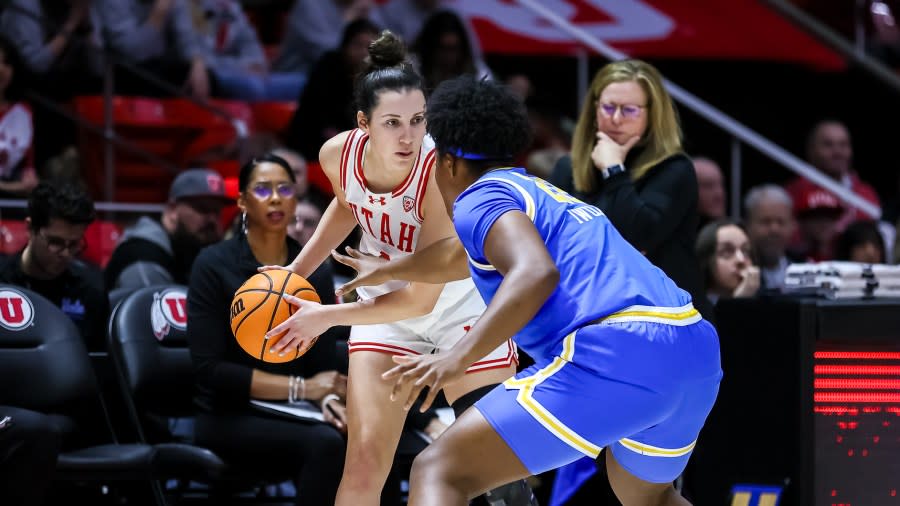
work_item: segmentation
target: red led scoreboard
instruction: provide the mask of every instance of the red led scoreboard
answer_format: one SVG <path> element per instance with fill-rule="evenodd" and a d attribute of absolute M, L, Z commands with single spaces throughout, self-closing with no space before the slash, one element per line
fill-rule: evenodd
<path fill-rule="evenodd" d="M 751 494 L 735 499 L 734 493 L 742 487 L 773 487 L 780 490 L 777 506 L 900 506 L 900 300 L 869 300 L 837 301 L 779 296 L 748 300 L 719 301 L 715 316 L 721 339 L 724 376 L 718 401 L 701 436 L 685 477 L 685 490 L 697 506 L 738 504 Z"/>
<path fill-rule="evenodd" d="M 814 351 L 814 381 L 813 388 L 816 464 L 814 469 L 816 504 L 852 505 L 859 504 L 898 504 L 900 488 L 900 351 L 885 351 L 873 346 L 842 346 L 832 343 L 827 348 Z"/>

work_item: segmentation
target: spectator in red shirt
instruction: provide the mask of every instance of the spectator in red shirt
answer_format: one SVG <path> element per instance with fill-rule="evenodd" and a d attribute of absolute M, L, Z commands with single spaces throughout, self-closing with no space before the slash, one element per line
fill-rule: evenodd
<path fill-rule="evenodd" d="M 33 158 L 33 143 L 34 133 L 31 110 L 27 103 L 15 100 L 12 92 L 13 82 L 17 68 L 17 53 L 11 43 L 4 38 L 0 38 L 0 198 L 25 198 L 38 183 Z"/>
<path fill-rule="evenodd" d="M 852 168 L 852 146 L 849 131 L 843 123 L 831 119 L 818 122 L 811 131 L 807 143 L 807 160 L 813 166 L 874 205 L 880 206 L 880 199 L 872 186 L 861 180 Z M 801 200 L 810 193 L 820 189 L 835 198 L 833 194 L 804 178 L 799 177 L 787 183 L 786 188 L 794 202 L 795 210 L 803 204 Z M 836 232 L 841 232 L 851 223 L 857 220 L 873 218 L 858 209 L 843 203 L 843 212 L 835 224 Z"/>
<path fill-rule="evenodd" d="M 798 233 L 792 248 L 802 257 L 811 262 L 825 261 L 834 259 L 833 251 L 835 239 L 842 232 L 838 228 L 839 223 L 846 214 L 846 209 L 834 195 L 826 190 L 818 187 L 803 186 L 794 198 L 794 212 L 797 218 L 798 228 Z"/>

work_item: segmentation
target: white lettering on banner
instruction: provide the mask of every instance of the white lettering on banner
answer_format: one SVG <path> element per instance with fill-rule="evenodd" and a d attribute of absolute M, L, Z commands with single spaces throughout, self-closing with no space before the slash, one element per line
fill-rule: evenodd
<path fill-rule="evenodd" d="M 577 10 L 575 3 L 579 2 L 601 11 L 609 17 L 610 21 L 591 23 L 575 23 L 580 28 L 602 40 L 609 42 L 624 42 L 659 39 L 666 37 L 674 29 L 675 23 L 670 17 L 640 0 L 579 0 L 575 1 L 555 0 L 543 0 L 546 8 L 571 21 Z M 555 43 L 575 42 L 572 37 L 546 21 L 528 8 L 500 0 L 452 0 L 448 3 L 453 5 L 468 18 L 485 18 L 507 31 L 546 42 Z"/>

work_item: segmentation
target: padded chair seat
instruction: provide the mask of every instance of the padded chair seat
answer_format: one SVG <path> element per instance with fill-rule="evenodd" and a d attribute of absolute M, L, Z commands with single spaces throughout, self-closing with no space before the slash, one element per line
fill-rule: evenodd
<path fill-rule="evenodd" d="M 103 472 L 111 480 L 129 480 L 148 479 L 152 476 L 153 462 L 155 451 L 152 445 L 138 444 L 105 444 L 61 453 L 57 462 L 57 473 L 61 474 L 70 479 L 78 479 L 82 474 L 86 479 L 90 477 L 96 477 L 99 472 Z"/>
<path fill-rule="evenodd" d="M 224 462 L 210 450 L 186 444 L 176 443 L 161 443 L 156 445 L 140 444 L 107 444 L 62 453 L 58 458 L 57 471 L 69 478 L 76 479 L 82 472 L 85 476 L 94 475 L 98 472 L 108 473 L 108 478 L 112 480 L 125 480 L 175 477 L 214 481 L 223 475 L 225 468 Z"/>
<path fill-rule="evenodd" d="M 178 443 L 159 443 L 155 445 L 154 464 L 155 469 L 166 471 L 164 477 L 176 476 L 187 477 L 199 481 L 215 481 L 221 478 L 225 473 L 226 465 L 222 459 L 210 450 L 188 444 Z"/>

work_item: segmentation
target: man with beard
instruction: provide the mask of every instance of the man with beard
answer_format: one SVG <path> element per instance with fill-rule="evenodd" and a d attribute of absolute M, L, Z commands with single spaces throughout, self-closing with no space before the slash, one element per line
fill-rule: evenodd
<path fill-rule="evenodd" d="M 142 217 L 124 232 L 105 269 L 106 286 L 110 288 L 110 301 L 114 303 L 126 294 L 143 287 L 160 284 L 180 284 L 187 285 L 191 267 L 195 258 L 201 249 L 222 239 L 223 233 L 220 218 L 222 208 L 231 200 L 226 196 L 224 181 L 221 175 L 214 171 L 206 169 L 190 169 L 180 173 L 171 184 L 168 203 L 159 220 Z"/>
<path fill-rule="evenodd" d="M 0 282 L 16 285 L 32 290 L 47 298 L 62 309 L 74 322 L 82 335 L 89 351 L 102 351 L 106 349 L 104 337 L 109 310 L 109 305 L 103 285 L 102 276 L 97 269 L 77 259 L 85 247 L 84 231 L 95 219 L 94 203 L 82 188 L 69 184 L 52 183 L 44 181 L 38 184 L 29 196 L 27 224 L 29 237 L 27 245 L 20 253 L 6 258 L 0 264 Z"/>

